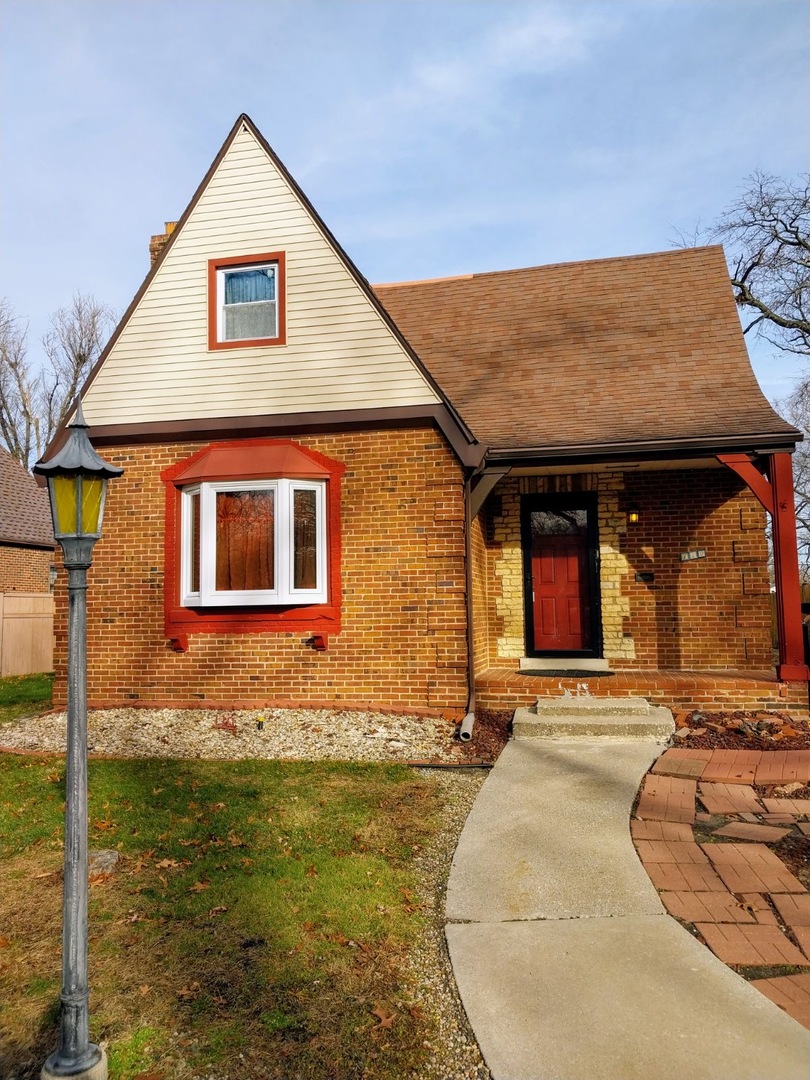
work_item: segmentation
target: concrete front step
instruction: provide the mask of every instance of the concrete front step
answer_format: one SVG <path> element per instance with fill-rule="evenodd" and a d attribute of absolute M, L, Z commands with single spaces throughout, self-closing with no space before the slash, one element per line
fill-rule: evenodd
<path fill-rule="evenodd" d="M 519 659 L 519 671 L 543 671 L 552 670 L 581 671 L 585 674 L 599 672 L 606 672 L 610 670 L 609 662 L 602 658 L 594 658 L 564 657 L 554 656 L 556 657 L 524 657 Z"/>
<path fill-rule="evenodd" d="M 667 708 L 652 706 L 643 698 L 609 699 L 571 696 L 563 698 L 539 698 L 534 707 L 516 709 L 513 721 L 513 733 L 516 738 L 542 737 L 546 738 L 597 737 L 646 738 L 669 739 L 675 730 L 672 714 Z"/>

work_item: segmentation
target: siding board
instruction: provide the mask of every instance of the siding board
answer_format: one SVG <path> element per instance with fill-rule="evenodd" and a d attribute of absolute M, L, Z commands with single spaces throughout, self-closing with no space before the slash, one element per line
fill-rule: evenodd
<path fill-rule="evenodd" d="M 85 412 L 91 425 L 127 424 L 159 419 L 190 419 L 223 416 L 436 404 L 440 399 L 383 320 L 326 238 L 250 130 L 238 132 L 84 397 Z M 282 346 L 209 351 L 207 345 L 207 260 L 284 250 L 287 258 L 287 342 Z"/>

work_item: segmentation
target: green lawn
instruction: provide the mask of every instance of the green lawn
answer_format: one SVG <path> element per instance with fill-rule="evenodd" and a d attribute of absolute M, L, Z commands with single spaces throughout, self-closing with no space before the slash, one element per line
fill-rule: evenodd
<path fill-rule="evenodd" d="M 91 761 L 91 848 L 112 848 L 120 853 L 118 870 L 90 882 L 92 1037 L 109 1043 L 110 1080 L 171 1080 L 221 1072 L 252 1078 L 373 1078 L 396 1080 L 419 1075 L 431 1024 L 412 1003 L 402 976 L 402 958 L 424 927 L 412 860 L 437 829 L 443 812 L 437 784 L 402 767 L 324 763 L 156 761 Z M 0 756 L 0 1008 L 0 1075 L 32 1080 L 57 1041 L 64 780 L 62 758 Z"/>
<path fill-rule="evenodd" d="M 31 675 L 0 678 L 0 724 L 25 716 L 38 714 L 51 708 L 53 673 L 43 673 Z"/>

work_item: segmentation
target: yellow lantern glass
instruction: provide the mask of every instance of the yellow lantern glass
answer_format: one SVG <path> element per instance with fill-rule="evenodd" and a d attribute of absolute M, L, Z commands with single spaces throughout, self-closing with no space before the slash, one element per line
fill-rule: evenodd
<path fill-rule="evenodd" d="M 57 475 L 50 478 L 52 488 L 56 535 L 97 535 L 100 530 L 105 481 L 103 477 L 79 475 Z"/>
<path fill-rule="evenodd" d="M 81 499 L 82 513 L 81 530 L 83 534 L 93 535 L 100 532 L 105 480 L 101 477 L 81 476 L 81 483 L 82 494 Z"/>
<path fill-rule="evenodd" d="M 77 533 L 77 513 L 78 477 L 74 475 L 57 475 L 50 478 L 52 493 L 52 504 L 55 518 L 54 525 L 56 535 L 72 535 Z"/>

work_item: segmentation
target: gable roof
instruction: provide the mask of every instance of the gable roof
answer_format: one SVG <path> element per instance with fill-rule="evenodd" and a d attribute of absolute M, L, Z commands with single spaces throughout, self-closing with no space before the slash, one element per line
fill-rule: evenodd
<path fill-rule="evenodd" d="M 514 453 L 530 450 L 556 455 L 573 451 L 649 446 L 790 447 L 801 435 L 777 414 L 760 391 L 747 355 L 721 246 L 548 266 L 427 281 L 375 286 L 376 294 L 476 436 L 491 452 Z"/>
<path fill-rule="evenodd" d="M 85 384 L 81 396 L 94 431 L 191 423 L 203 425 L 217 419 L 284 417 L 374 409 L 443 410 L 457 429 L 461 444 L 474 442 L 458 417 L 453 415 L 434 379 L 408 345 L 369 286 L 321 220 L 299 187 L 247 115 L 241 114 Z M 244 345 L 227 353 L 210 349 L 208 340 L 209 270 L 215 262 L 279 251 L 286 253 L 287 340 L 273 347 Z"/>
<path fill-rule="evenodd" d="M 39 488 L 33 477 L 4 449 L 0 447 L 0 543 L 46 548 L 55 547 L 47 489 Z"/>

